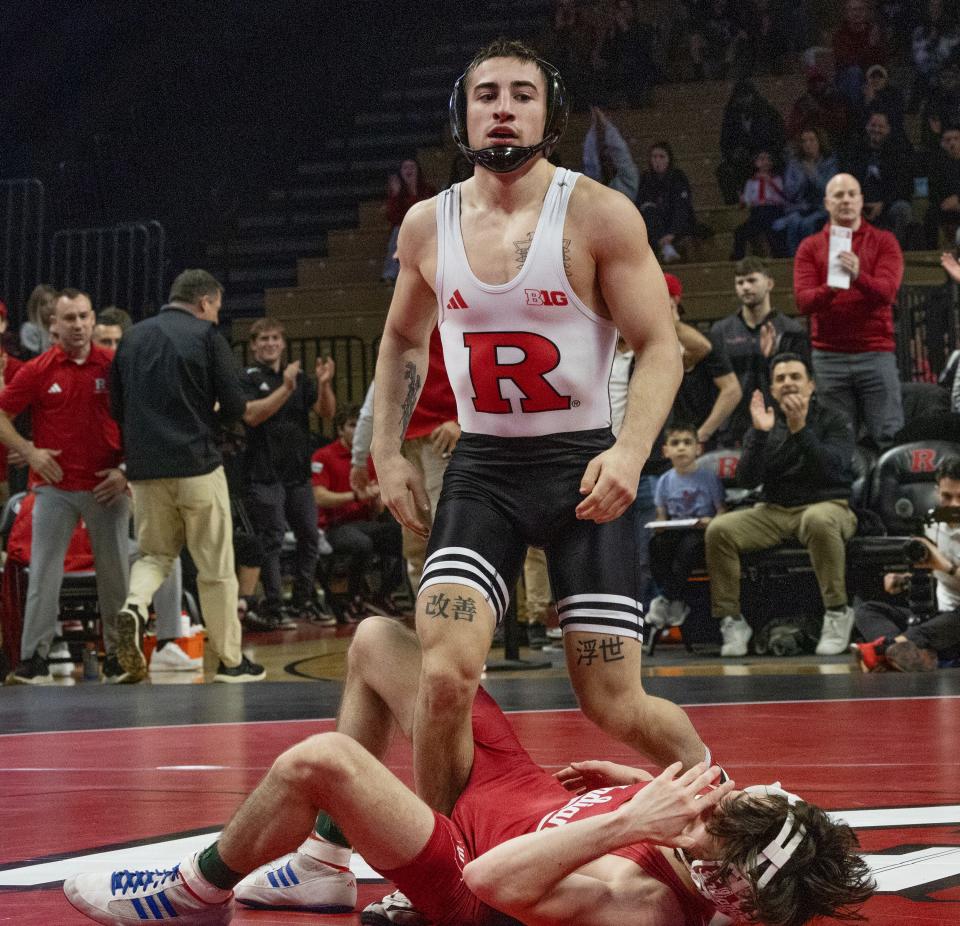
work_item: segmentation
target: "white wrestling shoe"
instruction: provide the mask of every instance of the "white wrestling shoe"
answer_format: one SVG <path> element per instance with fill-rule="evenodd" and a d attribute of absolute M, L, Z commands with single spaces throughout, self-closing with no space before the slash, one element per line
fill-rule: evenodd
<path fill-rule="evenodd" d="M 353 912 L 357 901 L 357 885 L 355 876 L 348 869 L 328 864 L 299 850 L 254 871 L 234 888 L 235 897 L 242 904 L 256 909 L 293 910 L 331 914 Z M 348 862 L 350 852 L 345 850 Z"/>
<path fill-rule="evenodd" d="M 368 905 L 361 913 L 360 921 L 363 926 L 430 926 L 430 921 L 414 908 L 408 898 L 398 890 L 388 895 L 381 900 Z"/>
<path fill-rule="evenodd" d="M 226 899 L 210 903 L 201 898 L 196 891 L 187 886 L 180 868 L 194 866 L 190 859 L 168 870 L 120 871 L 79 874 L 66 880 L 63 888 L 68 901 L 80 912 L 95 922 L 111 926 L 126 926 L 147 921 L 175 920 L 181 926 L 227 926 L 234 915 L 233 893 L 209 889 L 219 896 L 226 894 Z"/>

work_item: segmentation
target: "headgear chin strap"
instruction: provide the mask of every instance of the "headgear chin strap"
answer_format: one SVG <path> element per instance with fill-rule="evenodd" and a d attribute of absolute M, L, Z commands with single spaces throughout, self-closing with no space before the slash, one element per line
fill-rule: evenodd
<path fill-rule="evenodd" d="M 469 161 L 497 173 L 509 173 L 521 167 L 542 150 L 548 157 L 566 128 L 569 109 L 569 101 L 564 83 L 557 69 L 543 59 L 536 59 L 536 63 L 545 77 L 547 94 L 547 111 L 542 142 L 532 146 L 505 145 L 474 149 L 469 147 L 467 128 L 466 71 L 455 83 L 449 102 L 449 115 L 452 134 L 455 142 Z"/>
<path fill-rule="evenodd" d="M 806 827 L 796 822 L 792 810 L 788 809 L 782 828 L 770 843 L 749 857 L 744 867 L 733 866 L 722 875 L 720 862 L 709 860 L 689 860 L 680 848 L 676 850 L 677 857 L 687 868 L 699 893 L 712 902 L 719 912 L 735 921 L 740 918 L 743 903 L 768 885 L 794 854 L 806 835 Z M 743 790 L 750 794 L 783 797 L 791 806 L 803 799 L 782 789 L 778 781 L 770 785 L 751 786 Z"/>

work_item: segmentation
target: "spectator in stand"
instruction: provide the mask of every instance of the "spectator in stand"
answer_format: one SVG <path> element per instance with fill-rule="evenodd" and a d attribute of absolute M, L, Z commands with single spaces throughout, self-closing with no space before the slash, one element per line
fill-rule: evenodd
<path fill-rule="evenodd" d="M 783 73 L 787 55 L 791 52 L 791 26 L 796 27 L 800 23 L 790 19 L 783 8 L 784 4 L 773 0 L 753 0 L 743 18 L 743 22 L 748 41 L 743 42 L 739 50 L 744 57 L 742 64 L 744 74 L 769 73 Z"/>
<path fill-rule="evenodd" d="M 865 82 L 863 88 L 862 100 L 857 123 L 864 126 L 871 114 L 877 112 L 885 113 L 889 119 L 892 136 L 899 141 L 908 143 L 904 122 L 906 107 L 904 96 L 901 90 L 890 83 L 887 70 L 883 65 L 875 64 L 867 69 Z"/>
<path fill-rule="evenodd" d="M 595 47 L 597 29 L 593 7 L 587 8 L 576 0 L 555 0 L 553 9 L 546 32 L 541 43 L 546 58 L 565 76 L 568 87 L 580 87 L 586 92 L 594 89 L 595 79 L 588 66 Z M 472 176 L 472 167 L 468 176 Z"/>
<path fill-rule="evenodd" d="M 839 171 L 836 157 L 829 153 L 823 131 L 809 127 L 801 132 L 796 142 L 794 156 L 788 161 L 784 178 L 784 195 L 786 202 L 784 215 L 773 223 L 773 229 L 784 233 L 786 237 L 785 245 L 788 257 L 795 254 L 801 240 L 820 228 L 827 219 L 827 213 L 822 205 L 828 181 Z"/>
<path fill-rule="evenodd" d="M 734 369 L 724 349 L 711 343 L 711 351 L 691 370 L 685 370 L 670 417 L 675 421 L 689 421 L 697 425 L 697 438 L 703 450 L 713 450 L 717 445 L 717 434 L 740 402 L 742 391 Z"/>
<path fill-rule="evenodd" d="M 606 0 L 602 18 L 602 27 L 597 37 L 593 62 L 601 83 L 602 98 L 605 105 L 614 106 L 621 105 L 644 106 L 650 105 L 656 77 L 653 30 L 637 15 L 636 0 Z"/>
<path fill-rule="evenodd" d="M 399 262 L 396 257 L 397 244 L 400 225 L 409 208 L 417 202 L 427 199 L 436 194 L 436 189 L 424 180 L 420 166 L 415 158 L 408 158 L 401 161 L 399 173 L 389 175 L 387 186 L 387 200 L 385 206 L 386 217 L 391 229 L 381 279 L 393 285 L 399 272 Z"/>
<path fill-rule="evenodd" d="M 735 229 L 733 249 L 731 260 L 739 261 L 745 257 L 748 243 L 755 245 L 761 239 L 772 257 L 787 257 L 783 234 L 774 228 L 776 222 L 784 215 L 783 179 L 779 165 L 769 151 L 761 150 L 754 157 L 754 174 L 746 182 L 740 197 L 741 207 L 748 209 L 748 219 Z"/>
<path fill-rule="evenodd" d="M 794 293 L 798 312 L 810 318 L 813 368 L 822 400 L 842 408 L 854 424 L 854 434 L 859 436 L 861 425 L 872 444 L 879 449 L 887 448 L 904 424 L 899 376 L 896 361 L 892 307 L 903 276 L 903 254 L 893 234 L 874 227 L 863 218 L 863 196 L 857 178 L 842 172 L 829 181 L 824 203 L 831 219 L 822 231 L 802 241 L 794 262 Z M 853 230 L 851 250 L 839 253 L 838 264 L 850 279 L 849 288 L 834 288 L 827 283 L 830 230 L 833 223 Z"/>
<path fill-rule="evenodd" d="M 97 587 L 106 653 L 104 672 L 107 682 L 119 683 L 139 681 L 121 668 L 117 654 L 123 643 L 117 616 L 127 592 L 129 508 L 126 479 L 119 467 L 122 456 L 119 431 L 109 412 L 108 376 L 113 354 L 91 343 L 95 315 L 88 295 L 77 290 L 65 288 L 55 302 L 54 316 L 59 339 L 57 346 L 24 365 L 0 395 L 0 442 L 26 459 L 31 469 L 30 483 L 37 497 L 33 518 L 31 562 L 34 575 L 42 580 L 29 583 L 21 642 L 21 662 L 6 680 L 11 684 L 44 684 L 52 681 L 47 657 L 56 634 L 64 561 L 74 529 L 82 517 L 90 536 L 97 572 Z M 28 408 L 32 411 L 33 442 L 26 440 L 13 429 L 12 419 Z"/>
<path fill-rule="evenodd" d="M 908 141 L 894 137 L 887 113 L 875 112 L 868 117 L 862 140 L 843 159 L 843 169 L 858 180 L 863 196 L 863 216 L 876 226 L 892 231 L 902 249 L 906 247 L 907 229 L 913 218 L 911 202 L 913 193 L 913 151 Z"/>
<path fill-rule="evenodd" d="M 804 132 L 810 130 L 825 133 L 831 147 L 835 149 L 845 141 L 851 120 L 851 109 L 843 95 L 836 88 L 822 64 L 807 68 L 807 89 L 794 103 L 787 120 L 786 127 L 790 138 L 796 139 Z M 823 143 L 824 149 L 829 145 Z"/>
<path fill-rule="evenodd" d="M 874 64 L 887 64 L 888 50 L 881 26 L 876 21 L 869 0 L 846 0 L 843 19 L 834 34 L 832 42 L 836 72 L 835 80 L 838 88 L 852 107 L 858 107 L 861 102 L 866 71 Z"/>
<path fill-rule="evenodd" d="M 750 401 L 751 424 L 737 470 L 736 484 L 748 489 L 762 484 L 761 504 L 717 516 L 708 524 L 705 537 L 712 615 L 721 621 L 722 656 L 744 656 L 753 631 L 740 612 L 740 553 L 747 551 L 768 549 L 794 537 L 808 549 L 826 611 L 816 653 L 834 656 L 847 650 L 855 616 L 848 603 L 845 579 L 845 544 L 856 532 L 857 520 L 848 503 L 852 481 L 853 433 L 843 413 L 815 400 L 815 385 L 805 360 L 798 354 L 780 354 L 771 361 L 771 394 L 776 407 L 769 407 L 761 391 L 755 390 Z"/>
<path fill-rule="evenodd" d="M 697 230 L 689 182 L 684 172 L 673 165 L 673 150 L 667 141 L 658 141 L 649 148 L 648 167 L 640 176 L 635 202 L 646 223 L 648 238 L 659 254 L 662 263 L 668 264 L 682 259 L 677 247 Z"/>
<path fill-rule="evenodd" d="M 370 609 L 364 595 L 365 580 L 376 554 L 380 556 L 380 581 L 372 609 L 393 613 L 390 595 L 402 582 L 402 539 L 400 526 L 381 506 L 372 460 L 368 460 L 368 482 L 362 493 L 351 487 L 351 450 L 360 408 L 354 405 L 338 410 L 334 420 L 337 439 L 316 451 L 311 460 L 313 491 L 319 513 L 320 525 L 324 530 L 334 552 L 348 557 L 348 599 L 342 610 L 343 619 L 350 622 L 357 622 L 367 615 Z"/>
<path fill-rule="evenodd" d="M 927 241 L 933 247 L 938 247 L 941 228 L 947 233 L 948 239 L 952 244 L 960 227 L 960 126 L 947 125 L 943 130 L 941 137 L 941 146 L 931 167 L 928 178 L 929 190 L 929 203 L 925 221 Z"/>
<path fill-rule="evenodd" d="M 336 399 L 331 385 L 335 372 L 334 360 L 318 356 L 315 365 L 315 382 L 302 373 L 298 361 L 281 368 L 286 345 L 285 329 L 278 320 L 262 318 L 255 321 L 248 332 L 254 361 L 241 375 L 241 383 L 249 402 L 243 417 L 246 433 L 246 452 L 244 462 L 246 481 L 245 506 L 253 527 L 262 542 L 261 580 L 265 596 L 258 613 L 260 618 L 278 625 L 282 622 L 282 599 L 281 551 L 288 524 L 296 540 L 295 571 L 291 605 L 294 616 L 323 624 L 335 623 L 333 616 L 323 614 L 317 601 L 315 579 L 319 553 L 318 514 L 311 483 L 311 458 L 313 444 L 310 427 L 310 411 L 322 418 L 332 419 L 336 411 Z M 278 406 L 255 401 L 269 395 L 278 395 Z"/>
<path fill-rule="evenodd" d="M 726 205 L 736 204 L 745 183 L 753 171 L 753 158 L 756 151 L 764 150 L 777 157 L 781 156 L 785 146 L 784 122 L 780 114 L 756 89 L 751 81 L 743 79 L 735 83 L 723 114 L 720 141 L 721 161 L 717 169 L 717 180 Z"/>
<path fill-rule="evenodd" d="M 937 83 L 941 69 L 951 56 L 952 52 L 960 45 L 960 24 L 956 0 L 928 0 L 922 21 L 913 29 L 911 45 L 914 82 L 911 92 L 911 113 L 926 100 Z"/>
<path fill-rule="evenodd" d="M 10 382 L 25 363 L 0 346 L 0 389 Z M 0 505 L 5 504 L 10 495 L 8 479 L 8 450 L 4 444 L 0 449 Z M 0 344 L 8 328 L 8 314 L 6 304 L 0 301 Z"/>
<path fill-rule="evenodd" d="M 659 478 L 655 492 L 656 520 L 661 521 L 697 519 L 697 524 L 691 529 L 656 530 L 650 542 L 650 560 L 653 577 L 661 591 L 648 608 L 647 621 L 654 627 L 681 626 L 690 610 L 683 597 L 684 588 L 694 567 L 705 559 L 704 530 L 714 516 L 726 510 L 723 487 L 717 475 L 708 469 L 698 470 L 699 440 L 696 427 L 691 423 L 676 421 L 665 428 L 664 457 L 670 460 L 672 468 Z"/>
<path fill-rule="evenodd" d="M 109 306 L 98 312 L 93 337 L 94 343 L 111 350 L 115 350 L 123 336 L 132 326 L 132 321 L 128 313 L 116 306 Z"/>
<path fill-rule="evenodd" d="M 599 107 L 592 106 L 590 127 L 584 139 L 583 150 L 583 171 L 588 177 L 622 193 L 633 201 L 638 194 L 639 172 L 628 145 L 615 125 Z"/>
<path fill-rule="evenodd" d="M 20 326 L 20 343 L 30 356 L 39 355 L 49 348 L 50 344 L 49 330 L 59 292 L 53 287 L 46 284 L 39 284 L 32 291 L 28 299 L 26 308 L 27 320 Z"/>
<path fill-rule="evenodd" d="M 759 391 L 767 401 L 770 397 L 769 359 L 778 353 L 789 353 L 809 357 L 809 341 L 802 325 L 772 307 L 771 294 L 774 288 L 774 280 L 766 263 L 758 258 L 752 257 L 739 261 L 734 268 L 734 286 L 739 305 L 737 310 L 714 323 L 710 331 L 710 340 L 717 356 L 728 359 L 739 383 L 741 393 L 738 405 L 720 429 L 719 446 L 738 446 L 751 423 L 750 404 L 754 392 Z"/>
<path fill-rule="evenodd" d="M 158 314 L 134 325 L 121 341 L 112 365 L 110 391 L 113 417 L 121 426 L 141 557 L 133 566 L 126 604 L 118 617 L 124 640 L 118 656 L 126 672 L 142 678 L 147 670 L 141 641 L 148 605 L 186 543 L 196 567 L 199 598 L 209 642 L 220 660 L 213 681 L 232 683 L 258 681 L 265 678 L 265 670 L 242 654 L 231 508 L 218 437 L 219 426 L 238 421 L 250 405 L 242 390 L 231 348 L 216 329 L 224 290 L 211 274 L 197 268 L 180 273 L 171 286 L 169 301 Z M 273 395 L 257 401 L 281 403 L 282 397 Z"/>
<path fill-rule="evenodd" d="M 737 69 L 737 64 L 745 58 L 749 41 L 746 29 L 730 0 L 707 0 L 692 12 L 692 31 L 690 37 L 690 53 L 694 66 L 694 79 L 699 80 L 714 80 L 728 77 L 736 68 L 738 77 L 744 74 L 743 68 Z"/>

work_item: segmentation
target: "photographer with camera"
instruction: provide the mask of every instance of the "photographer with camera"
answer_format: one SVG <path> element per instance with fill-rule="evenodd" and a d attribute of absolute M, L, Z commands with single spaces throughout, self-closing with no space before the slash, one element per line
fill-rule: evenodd
<path fill-rule="evenodd" d="M 910 594 L 910 607 L 879 601 L 869 601 L 858 605 L 855 610 L 856 627 L 867 642 L 852 645 L 863 672 L 894 670 L 906 672 L 935 671 L 940 660 L 960 657 L 960 480 L 960 457 L 944 457 L 936 473 L 938 504 L 934 520 L 925 528 L 925 537 L 912 539 L 905 545 L 904 554 L 913 564 L 915 570 L 931 570 L 937 581 L 936 610 L 925 619 L 922 605 L 918 608 L 916 602 L 924 597 L 915 586 L 918 580 L 913 573 L 889 573 L 884 576 L 884 590 L 891 595 Z"/>

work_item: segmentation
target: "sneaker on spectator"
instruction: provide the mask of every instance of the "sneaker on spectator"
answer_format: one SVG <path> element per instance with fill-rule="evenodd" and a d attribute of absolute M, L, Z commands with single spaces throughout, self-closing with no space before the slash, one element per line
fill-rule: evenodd
<path fill-rule="evenodd" d="M 194 865 L 191 859 L 167 870 L 105 871 L 75 875 L 64 881 L 63 890 L 69 902 L 81 913 L 98 923 L 116 926 L 168 919 L 193 926 L 226 926 L 232 919 L 235 907 L 232 893 L 209 888 L 210 895 L 228 895 L 221 902 L 209 902 L 197 892 L 196 875 L 188 883 L 183 871 Z"/>
<path fill-rule="evenodd" d="M 165 643 L 163 647 L 154 651 L 149 665 L 150 671 L 196 671 L 202 668 L 203 662 L 202 658 L 192 658 L 182 649 L 176 641 L 172 640 Z"/>
<path fill-rule="evenodd" d="M 255 609 L 249 604 L 240 599 L 241 604 L 238 607 L 238 614 L 245 631 L 256 633 L 259 632 L 267 632 L 276 629 L 275 623 L 265 616 L 260 616 L 259 609 Z"/>
<path fill-rule="evenodd" d="M 64 640 L 54 641 L 47 657 L 51 676 L 55 678 L 72 676 L 74 669 L 74 665 L 68 645 Z"/>
<path fill-rule="evenodd" d="M 720 628 L 723 641 L 720 652 L 721 657 L 741 657 L 747 655 L 749 642 L 753 634 L 752 628 L 742 615 L 734 616 L 727 615 L 722 619 Z"/>
<path fill-rule="evenodd" d="M 342 606 L 342 623 L 354 624 L 359 622 L 369 615 L 366 604 L 362 597 L 357 595 Z"/>
<path fill-rule="evenodd" d="M 668 264 L 677 262 L 682 260 L 681 256 L 674 246 L 670 243 L 665 243 L 661 250 L 661 259 L 663 263 Z"/>
<path fill-rule="evenodd" d="M 827 609 L 824 614 L 821 635 L 815 651 L 817 655 L 837 655 L 848 650 L 854 625 L 854 610 L 848 606 L 840 608 Z"/>
<path fill-rule="evenodd" d="M 121 609 L 117 615 L 117 634 L 116 655 L 127 676 L 125 683 L 136 683 L 147 677 L 147 664 L 143 651 L 143 637 L 147 621 L 136 605 L 129 605 Z"/>
<path fill-rule="evenodd" d="M 337 622 L 336 617 L 332 614 L 327 613 L 322 610 L 318 601 L 314 600 L 305 602 L 299 605 L 299 614 L 301 618 L 309 621 L 314 624 L 321 626 L 335 626 Z"/>
<path fill-rule="evenodd" d="M 234 667 L 227 668 L 220 660 L 216 673 L 213 678 L 213 682 L 240 683 L 260 681 L 266 678 L 266 672 L 263 666 L 250 661 L 247 656 L 243 654 L 241 663 Z"/>
<path fill-rule="evenodd" d="M 887 642 L 886 637 L 879 637 L 873 641 L 851 644 L 850 649 L 855 661 L 863 673 L 888 671 L 888 667 L 885 652 Z"/>
<path fill-rule="evenodd" d="M 530 649 L 542 649 L 548 644 L 548 639 L 545 625 L 539 622 L 532 622 L 527 625 L 527 644 Z"/>
<path fill-rule="evenodd" d="M 563 635 L 561 627 L 549 627 L 546 631 L 547 637 L 551 640 L 561 640 Z"/>
<path fill-rule="evenodd" d="M 669 617 L 669 608 L 670 602 L 663 596 L 656 596 L 651 602 L 645 617 L 645 623 L 656 629 L 662 629 L 667 625 Z"/>
<path fill-rule="evenodd" d="M 327 556 L 332 555 L 334 551 L 323 529 L 318 530 L 319 537 L 318 548 L 318 552 L 320 556 Z"/>
<path fill-rule="evenodd" d="M 102 669 L 102 679 L 104 683 L 111 684 L 124 684 L 128 682 L 128 673 L 124 670 L 115 654 L 106 654 L 104 658 Z"/>
<path fill-rule="evenodd" d="M 669 601 L 667 619 L 668 626 L 673 627 L 680 627 L 685 621 L 690 612 L 689 606 L 681 599 Z"/>
<path fill-rule="evenodd" d="M 886 650 L 886 658 L 889 665 L 900 672 L 928 672 L 935 671 L 938 667 L 938 658 L 935 650 L 919 647 L 910 640 L 891 643 Z"/>
<path fill-rule="evenodd" d="M 409 899 L 399 891 L 395 891 L 382 899 L 367 906 L 361 913 L 360 921 L 363 926 L 424 926 L 429 926 L 429 920 L 413 907 Z"/>
<path fill-rule="evenodd" d="M 26 684 L 31 685 L 44 685 L 52 683 L 52 678 L 47 660 L 35 652 L 30 658 L 22 662 L 11 672 L 6 677 L 5 684 L 10 685 Z"/>
<path fill-rule="evenodd" d="M 290 910 L 329 914 L 352 913 L 357 903 L 357 885 L 355 876 L 348 869 L 328 864 L 298 850 L 294 853 L 260 868 L 253 872 L 236 885 L 234 891 L 237 901 L 247 906 L 259 909 Z"/>

